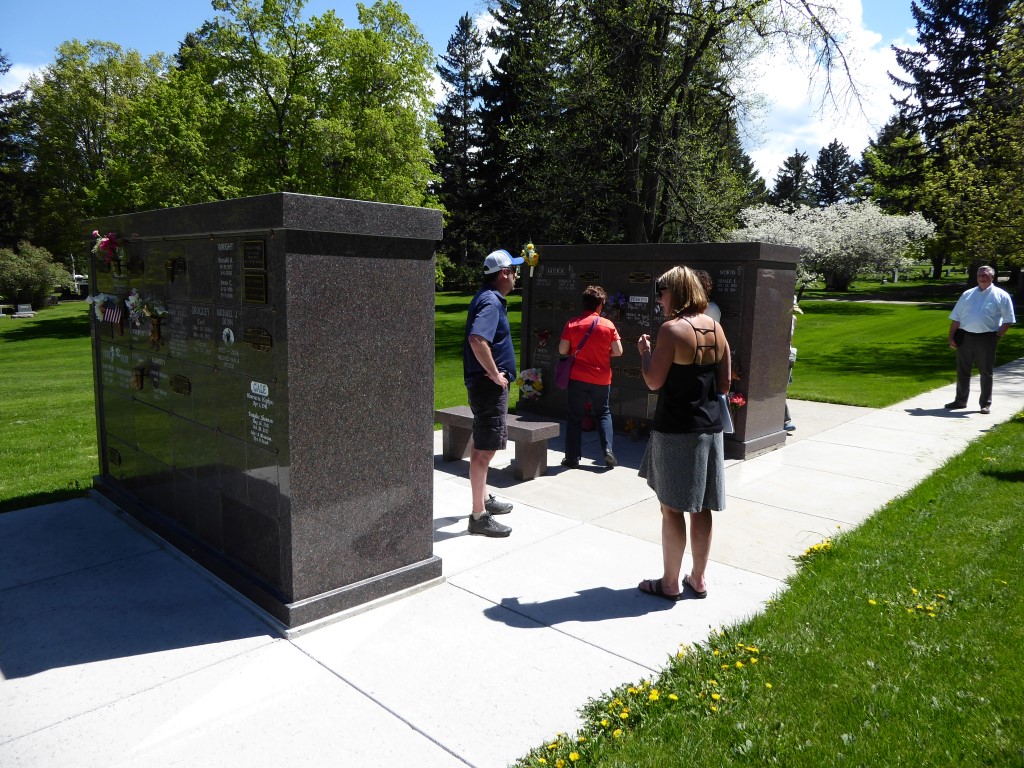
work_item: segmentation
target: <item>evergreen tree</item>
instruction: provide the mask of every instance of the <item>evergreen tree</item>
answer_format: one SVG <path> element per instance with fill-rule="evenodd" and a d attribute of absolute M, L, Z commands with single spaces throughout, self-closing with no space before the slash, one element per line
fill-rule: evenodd
<path fill-rule="evenodd" d="M 757 169 L 752 158 L 746 152 L 741 152 L 736 156 L 735 163 L 736 171 L 744 193 L 742 208 L 760 205 L 768 201 L 768 194 L 766 182 Z"/>
<path fill-rule="evenodd" d="M 828 146 L 821 149 L 813 170 L 814 194 L 817 205 L 823 207 L 850 200 L 854 194 L 854 186 L 858 176 L 856 164 L 843 144 L 834 139 Z"/>
<path fill-rule="evenodd" d="M 475 262 L 484 248 L 478 241 L 480 235 L 479 158 L 483 146 L 479 110 L 479 94 L 482 81 L 483 42 L 468 13 L 460 18 L 455 33 L 449 40 L 446 53 L 441 57 L 437 70 L 446 86 L 446 95 L 435 111 L 441 136 L 441 144 L 435 152 L 435 172 L 440 176 L 439 199 L 447 213 L 445 237 L 438 248 L 456 263 L 465 264 L 471 253 Z"/>
<path fill-rule="evenodd" d="M 559 63 L 559 54 L 564 49 L 558 0 L 496 0 L 490 9 L 496 23 L 488 34 L 487 43 L 501 54 L 481 87 L 482 105 L 481 111 L 483 142 L 480 190 L 489 248 L 503 244 L 508 248 L 531 239 L 541 243 L 550 239 L 549 233 L 557 213 L 548 203 L 553 199 L 546 183 L 550 167 L 550 136 L 560 118 L 556 100 L 556 79 L 564 69 Z"/>
<path fill-rule="evenodd" d="M 807 166 L 809 159 L 808 155 L 796 149 L 793 154 L 785 159 L 775 178 L 773 187 L 769 195 L 769 200 L 772 205 L 791 210 L 797 207 L 815 205 L 814 194 L 813 177 Z"/>
<path fill-rule="evenodd" d="M 991 81 L 994 56 L 1004 31 L 1008 9 L 1015 0 L 912 0 L 911 8 L 917 27 L 917 45 L 911 48 L 894 48 L 897 62 L 908 75 L 907 80 L 890 74 L 892 81 L 909 92 L 905 98 L 896 102 L 904 114 L 920 126 L 928 143 L 934 147 L 940 144 L 945 133 L 964 120 L 974 103 L 982 96 Z"/>
<path fill-rule="evenodd" d="M 924 191 L 928 166 L 930 162 L 928 150 L 913 122 L 904 115 L 897 114 L 891 117 L 881 129 L 877 137 L 870 140 L 862 155 L 862 175 L 857 184 L 859 194 L 874 201 L 886 213 L 907 214 L 924 209 Z"/>

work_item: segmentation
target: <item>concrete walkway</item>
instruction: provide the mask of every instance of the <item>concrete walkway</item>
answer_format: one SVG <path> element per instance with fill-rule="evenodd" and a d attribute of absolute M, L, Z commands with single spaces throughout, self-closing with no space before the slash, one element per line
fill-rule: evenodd
<path fill-rule="evenodd" d="M 998 370 L 992 415 L 942 409 L 953 393 L 952 385 L 881 410 L 793 401 L 790 406 L 798 429 L 781 449 L 727 468 L 728 510 L 716 515 L 708 600 L 671 603 L 637 593 L 639 580 L 660 575 L 660 517 L 656 500 L 636 472 L 644 445 L 617 435 L 615 450 L 621 465 L 610 472 L 592 464 L 599 454 L 592 433 L 580 469 L 565 470 L 556 444 L 548 477 L 518 484 L 509 472 L 491 469 L 495 493 L 516 503 L 509 539 L 492 540 L 465 534 L 470 497 L 466 462 L 441 463 L 436 435 L 434 487 L 435 551 L 443 560 L 445 583 L 358 610 L 343 620 L 283 639 L 221 584 L 98 501 L 88 498 L 0 515 L 0 765 L 45 767 L 190 766 L 505 766 L 557 732 L 576 729 L 578 706 L 620 684 L 653 676 L 677 649 L 760 610 L 794 570 L 792 557 L 843 527 L 854 527 L 885 502 L 903 493 L 988 429 L 1024 408 L 1023 359 Z M 510 452 L 500 454 L 496 465 L 509 464 Z"/>

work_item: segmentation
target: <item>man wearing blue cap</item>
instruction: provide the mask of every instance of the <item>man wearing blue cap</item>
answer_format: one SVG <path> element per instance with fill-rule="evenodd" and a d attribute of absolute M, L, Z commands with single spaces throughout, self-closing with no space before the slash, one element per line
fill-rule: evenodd
<path fill-rule="evenodd" d="M 468 309 L 464 347 L 464 376 L 470 406 L 474 415 L 473 434 L 473 447 L 470 454 L 470 476 L 473 508 L 468 524 L 468 533 L 493 537 L 507 537 L 512 529 L 494 520 L 492 515 L 505 514 L 512 510 L 512 504 L 499 501 L 487 493 L 486 481 L 490 463 L 496 451 L 507 446 L 507 429 L 506 425 L 509 383 L 516 378 L 516 357 L 507 314 L 506 295 L 514 289 L 519 265 L 524 262 L 524 258 L 513 258 L 506 250 L 496 250 L 484 259 L 484 281 Z"/>

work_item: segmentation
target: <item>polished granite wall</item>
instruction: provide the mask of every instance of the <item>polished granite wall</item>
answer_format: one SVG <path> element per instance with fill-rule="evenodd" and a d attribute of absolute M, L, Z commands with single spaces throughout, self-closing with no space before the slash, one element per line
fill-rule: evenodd
<path fill-rule="evenodd" d="M 715 285 L 711 297 L 722 309 L 721 323 L 733 351 L 734 374 L 740 377 L 733 387 L 747 397 L 747 406 L 734 411 L 735 433 L 726 438 L 726 455 L 742 459 L 784 444 L 783 428 L 790 334 L 798 249 L 762 243 L 720 243 L 712 244 L 591 245 L 585 246 L 537 246 L 541 258 L 531 277 L 529 267 L 523 267 L 523 317 L 521 343 L 523 368 L 540 367 L 544 373 L 544 397 L 523 404 L 528 410 L 564 418 L 566 395 L 553 386 L 558 343 L 565 321 L 582 311 L 580 300 L 584 287 L 593 284 L 601 285 L 610 297 L 604 314 L 614 321 L 623 339 L 624 355 L 612 360 L 613 378 L 610 404 L 616 428 L 642 431 L 650 426 L 658 396 L 648 390 L 643 380 L 635 341 L 645 332 L 655 338 L 661 322 L 654 289 L 657 278 L 673 266 L 684 265 L 709 272 Z M 615 297 L 621 297 L 621 306 L 613 306 Z"/>
<path fill-rule="evenodd" d="M 440 560 L 432 555 L 433 251 L 442 229 L 439 211 L 291 194 L 277 194 L 86 221 L 82 237 L 94 230 L 117 233 L 122 246 L 120 263 L 111 267 L 93 255 L 91 293 L 114 296 L 125 316 L 117 324 L 93 316 L 95 386 L 100 465 L 96 488 L 290 628 L 441 576 Z M 124 301 L 132 290 L 168 310 L 162 321 L 128 318 Z"/>

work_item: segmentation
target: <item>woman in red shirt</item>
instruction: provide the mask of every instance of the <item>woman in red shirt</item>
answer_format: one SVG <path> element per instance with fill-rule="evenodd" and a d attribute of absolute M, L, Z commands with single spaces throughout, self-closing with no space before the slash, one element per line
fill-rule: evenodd
<path fill-rule="evenodd" d="M 606 466 L 615 467 L 616 461 L 613 451 L 613 432 L 609 404 L 610 387 L 612 379 L 610 358 L 622 355 L 623 349 L 618 331 L 612 321 L 600 316 L 608 295 L 600 286 L 587 286 L 582 295 L 583 313 L 569 321 L 563 330 L 559 344 L 559 354 L 563 356 L 576 352 L 567 391 L 568 409 L 565 457 L 560 464 L 570 468 L 578 467 L 581 454 L 582 422 L 587 401 L 591 403 Z M 583 348 L 578 348 L 586 336 Z"/>

